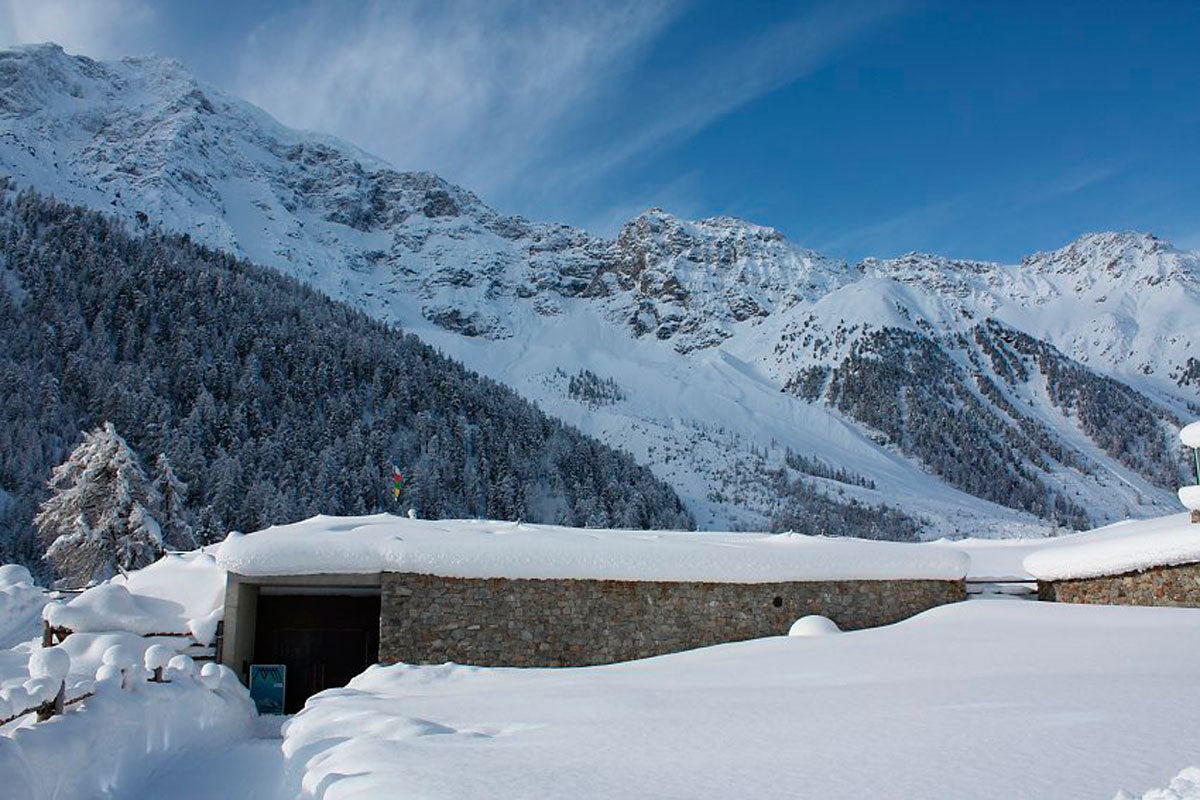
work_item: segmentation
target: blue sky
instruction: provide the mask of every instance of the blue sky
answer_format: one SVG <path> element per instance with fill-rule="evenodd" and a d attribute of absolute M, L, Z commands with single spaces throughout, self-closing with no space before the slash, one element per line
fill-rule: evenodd
<path fill-rule="evenodd" d="M 205 80 L 248 98 L 289 124 L 340 135 L 404 169 L 428 169 L 473 190 L 496 208 L 536 219 L 563 220 L 610 236 L 631 216 L 654 204 L 688 217 L 729 214 L 776 226 L 797 243 L 849 259 L 917 250 L 1001 260 L 1060 246 L 1084 231 L 1107 229 L 1150 230 L 1185 247 L 1200 248 L 1200 2 L 951 2 L 715 3 L 660 0 L 597 3 L 463 2 L 144 2 L 140 0 L 0 0 L 0 42 L 57 40 L 69 50 L 104 58 L 152 51 L 177 58 Z"/>

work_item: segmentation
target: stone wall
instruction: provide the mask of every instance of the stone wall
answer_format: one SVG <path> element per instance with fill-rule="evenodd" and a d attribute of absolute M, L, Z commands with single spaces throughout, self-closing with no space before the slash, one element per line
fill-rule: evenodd
<path fill-rule="evenodd" d="M 578 580 L 457 579 L 407 573 L 383 573 L 380 658 L 384 662 L 441 663 L 446 661 L 483 666 L 578 666 L 618 662 L 704 646 L 786 633 L 796 618 L 817 613 L 833 619 L 844 631 L 897 622 L 926 609 L 966 599 L 963 581 L 916 580 L 799 582 L 752 584 Z"/>
<path fill-rule="evenodd" d="M 1153 568 L 1143 571 L 1091 578 L 1054 581 L 1039 581 L 1039 599 L 1059 602 L 1116 605 L 1171 606 L 1200 607 L 1200 563 Z"/>

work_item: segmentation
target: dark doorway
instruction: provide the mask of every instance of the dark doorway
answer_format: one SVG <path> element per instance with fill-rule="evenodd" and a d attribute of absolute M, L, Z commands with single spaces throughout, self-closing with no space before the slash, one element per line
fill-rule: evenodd
<path fill-rule="evenodd" d="M 286 665 L 285 710 L 288 714 L 298 712 L 310 696 L 324 689 L 344 686 L 356 675 L 378 660 L 380 605 L 380 595 L 318 595 L 262 594 L 258 600 L 255 639 L 254 662 L 262 664 L 279 663 Z"/>

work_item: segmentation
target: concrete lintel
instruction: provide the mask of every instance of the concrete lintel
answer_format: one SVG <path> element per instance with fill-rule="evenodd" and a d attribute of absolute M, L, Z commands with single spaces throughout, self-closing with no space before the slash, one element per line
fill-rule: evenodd
<path fill-rule="evenodd" d="M 347 573 L 300 575 L 276 575 L 264 576 L 229 573 L 230 580 L 243 584 L 252 584 L 260 586 L 334 587 L 379 587 L 381 583 L 380 573 Z"/>

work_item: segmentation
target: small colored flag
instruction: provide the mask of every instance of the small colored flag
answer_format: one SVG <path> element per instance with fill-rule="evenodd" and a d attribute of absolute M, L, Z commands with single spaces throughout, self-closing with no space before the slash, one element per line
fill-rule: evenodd
<path fill-rule="evenodd" d="M 403 476 L 398 465 L 393 461 L 392 468 L 392 475 L 394 499 L 398 500 L 403 481 Z"/>

